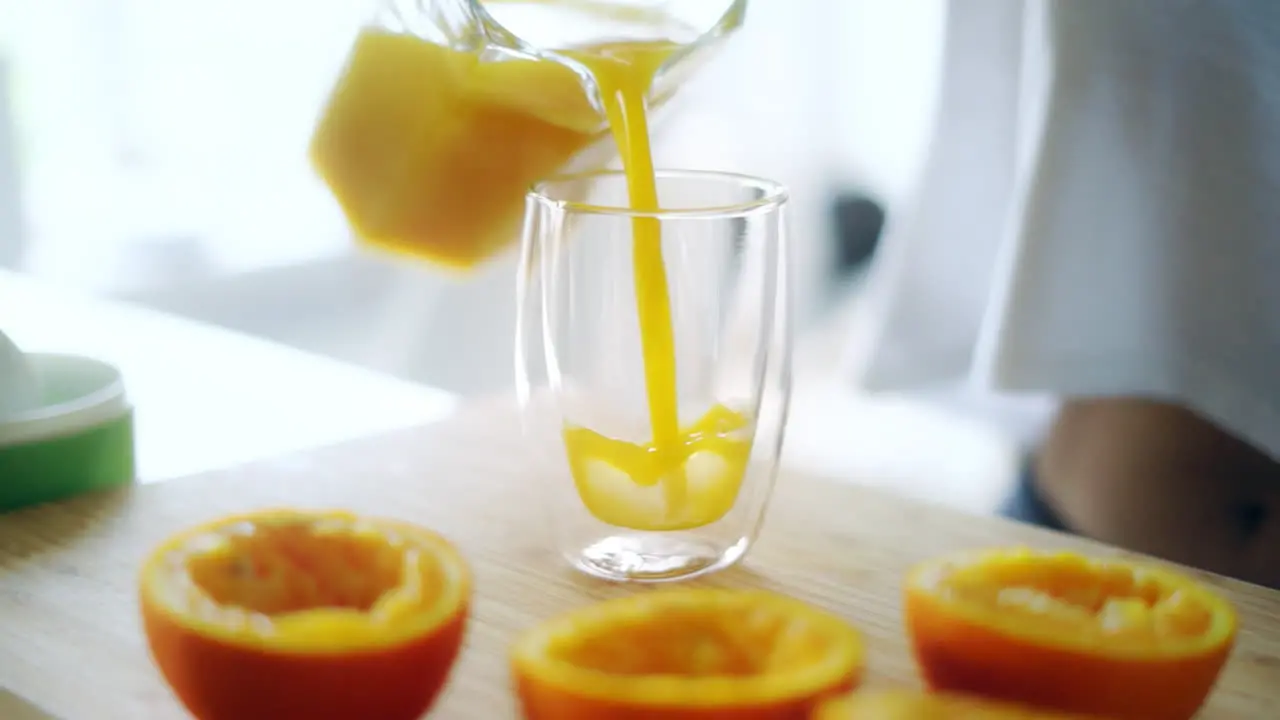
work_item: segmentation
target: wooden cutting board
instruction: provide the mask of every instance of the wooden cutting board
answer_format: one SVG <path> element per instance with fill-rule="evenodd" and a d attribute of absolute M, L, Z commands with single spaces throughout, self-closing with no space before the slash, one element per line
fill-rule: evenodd
<path fill-rule="evenodd" d="M 42 709 L 34 705 L 24 698 L 0 687 L 0 718 L 7 720 L 58 720 Z"/>
<path fill-rule="evenodd" d="M 0 683 L 66 720 L 163 720 L 185 717 L 148 661 L 133 594 L 137 564 L 152 545 L 176 529 L 229 512 L 274 505 L 337 506 L 415 520 L 449 534 L 469 557 L 477 576 L 475 612 L 462 658 L 433 718 L 493 720 L 516 717 L 508 683 L 505 648 L 515 633 L 559 611 L 602 598 L 637 592 L 636 588 L 595 581 L 567 568 L 547 551 L 538 532 L 538 477 L 531 476 L 528 450 L 519 438 L 515 411 L 500 403 L 471 407 L 446 423 L 354 442 L 220 472 L 156 484 L 0 517 Z M 876 491 L 783 473 L 760 541 L 744 565 L 700 582 L 716 586 L 759 587 L 785 592 L 833 610 L 857 623 L 868 637 L 869 684 L 919 684 L 900 621 L 899 584 L 904 571 L 915 561 L 962 548 L 1014 544 L 1112 554 L 1103 546 L 989 517 L 977 517 L 901 499 Z M 1280 593 L 1200 573 L 1234 600 L 1241 614 L 1242 632 L 1236 651 L 1203 717 L 1223 720 L 1280 718 Z"/>

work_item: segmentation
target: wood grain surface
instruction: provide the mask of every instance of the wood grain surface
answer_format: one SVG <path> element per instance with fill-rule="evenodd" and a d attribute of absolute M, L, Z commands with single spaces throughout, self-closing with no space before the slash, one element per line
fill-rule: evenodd
<path fill-rule="evenodd" d="M 449 421 L 215 473 L 145 486 L 0 517 L 0 683 L 67 720 L 158 720 L 185 717 L 150 663 L 138 621 L 134 593 L 136 568 L 148 549 L 174 530 L 226 513 L 266 506 L 343 507 L 421 522 L 452 536 L 468 557 L 477 575 L 475 611 L 463 656 L 433 717 L 464 720 L 497 720 L 515 717 L 505 657 L 506 644 L 522 629 L 557 612 L 593 601 L 645 589 L 601 582 L 579 575 L 550 554 L 537 530 L 538 485 L 551 480 L 531 476 L 528 449 L 518 435 L 516 412 L 504 401 L 473 405 Z M 1103 546 L 993 518 L 965 515 L 861 487 L 782 473 L 760 542 L 741 566 L 699 582 L 720 586 L 759 587 L 785 592 L 830 609 L 857 623 L 868 639 L 870 684 L 918 684 L 900 619 L 899 580 L 912 562 L 962 548 L 1014 544 L 1113 553 Z M 1203 717 L 1223 720 L 1280 718 L 1280 593 L 1200 573 L 1234 601 L 1242 617 L 1242 633 L 1235 653 Z"/>

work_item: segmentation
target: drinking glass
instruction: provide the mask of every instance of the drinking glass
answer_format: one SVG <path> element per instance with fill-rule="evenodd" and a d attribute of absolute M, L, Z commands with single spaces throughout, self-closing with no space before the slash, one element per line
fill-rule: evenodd
<path fill-rule="evenodd" d="M 530 481 L 539 483 L 554 546 L 575 568 L 606 579 L 657 582 L 687 578 L 730 566 L 741 559 L 756 539 L 776 475 L 790 397 L 791 352 L 786 189 L 768 180 L 721 172 L 659 170 L 656 175 L 660 212 L 639 212 L 629 208 L 626 177 L 618 170 L 560 177 L 540 184 L 528 195 L 517 284 L 516 378 L 526 436 L 538 458 Z M 654 307 L 663 303 L 652 253 L 641 248 L 640 234 L 660 230 L 660 267 L 665 273 L 670 323 Z M 669 327 L 670 347 L 655 340 Z M 652 400 L 647 393 L 651 382 L 659 391 Z"/>

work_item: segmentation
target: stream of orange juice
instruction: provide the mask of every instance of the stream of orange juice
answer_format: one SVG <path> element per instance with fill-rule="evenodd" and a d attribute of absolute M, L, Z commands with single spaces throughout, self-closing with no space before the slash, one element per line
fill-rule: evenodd
<path fill-rule="evenodd" d="M 401 34 L 367 30 L 360 38 L 311 144 L 312 162 L 340 201 L 359 237 L 370 243 L 464 267 L 479 263 L 512 235 L 521 216 L 524 189 L 561 168 L 594 138 L 599 121 L 574 73 L 552 59 L 480 63 L 475 56 Z M 734 505 L 745 473 L 752 435 L 748 416 L 718 404 L 687 427 L 680 424 L 673 324 L 659 220 L 649 217 L 633 217 L 634 278 L 652 440 L 640 443 L 609 437 L 585 427 L 567 426 L 562 434 L 571 471 L 584 506 L 602 522 L 637 530 L 674 530 L 701 527 L 722 518 Z M 666 41 L 610 43 L 564 52 L 590 70 L 599 86 L 608 121 L 622 158 L 632 208 L 645 212 L 659 209 L 645 103 L 655 72 L 678 45 Z"/>
<path fill-rule="evenodd" d="M 634 280 L 652 441 L 641 444 L 606 436 L 585 427 L 567 427 L 564 435 L 570 466 L 583 501 L 598 518 L 615 525 L 641 530 L 673 530 L 699 527 L 718 520 L 732 508 L 741 485 L 750 448 L 747 417 L 719 404 L 686 428 L 680 426 L 674 333 L 660 222 L 655 217 L 639 216 L 632 218 Z M 590 70 L 600 90 L 607 119 L 621 154 L 632 210 L 651 212 L 660 209 L 645 103 L 656 72 L 677 46 L 668 42 L 606 44 L 570 54 Z"/>

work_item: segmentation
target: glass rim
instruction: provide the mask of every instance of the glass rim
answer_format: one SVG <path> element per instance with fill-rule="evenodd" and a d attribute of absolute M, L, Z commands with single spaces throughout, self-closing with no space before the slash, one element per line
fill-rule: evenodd
<path fill-rule="evenodd" d="M 738 218 L 779 209 L 790 200 L 790 191 L 782 183 L 753 175 L 724 171 L 671 169 L 658 169 L 654 171 L 656 180 L 673 179 L 707 180 L 732 183 L 738 186 L 754 187 L 762 192 L 762 197 L 752 200 L 734 204 L 640 211 L 627 206 L 601 205 L 553 198 L 545 191 L 550 185 L 607 177 L 619 178 L 625 181 L 625 171 L 618 169 L 608 169 L 556 175 L 535 184 L 526 194 L 527 200 L 564 214 L 585 214 L 634 218 L 651 218 L 661 220 L 692 219 L 727 219 Z"/>

